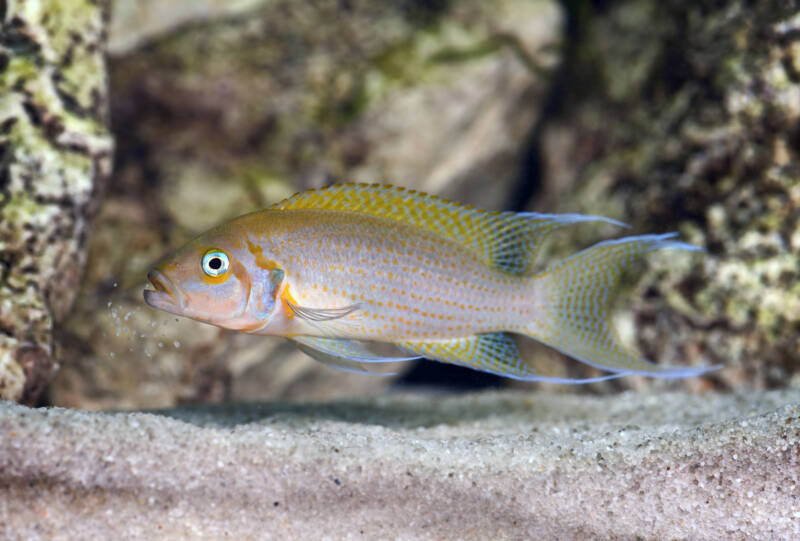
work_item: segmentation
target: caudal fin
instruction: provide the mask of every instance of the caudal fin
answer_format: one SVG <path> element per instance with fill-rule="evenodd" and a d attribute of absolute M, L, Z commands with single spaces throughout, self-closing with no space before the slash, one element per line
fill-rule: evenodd
<path fill-rule="evenodd" d="M 658 365 L 639 357 L 622 346 L 610 321 L 610 305 L 623 270 L 650 251 L 668 249 L 696 251 L 700 248 L 675 240 L 677 232 L 659 235 L 643 235 L 602 242 L 549 266 L 543 273 L 535 278 L 535 287 L 538 292 L 541 311 L 526 330 L 530 336 L 586 364 L 612 372 L 623 372 L 661 378 L 678 378 L 697 376 L 717 366 L 677 367 Z"/>

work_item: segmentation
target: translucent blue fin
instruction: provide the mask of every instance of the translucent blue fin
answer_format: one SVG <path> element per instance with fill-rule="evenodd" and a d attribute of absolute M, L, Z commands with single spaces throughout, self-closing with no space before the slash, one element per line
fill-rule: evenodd
<path fill-rule="evenodd" d="M 546 214 L 530 212 L 520 213 L 507 213 L 501 213 L 501 219 L 494 226 L 494 245 L 491 250 L 491 260 L 494 267 L 511 274 L 520 275 L 527 273 L 532 262 L 545 237 L 552 232 L 564 226 L 584 222 L 595 222 L 600 221 L 623 227 L 629 227 L 628 225 L 612 219 L 596 216 L 577 214 Z"/>
<path fill-rule="evenodd" d="M 488 265 L 515 275 L 524 274 L 546 235 L 561 227 L 579 222 L 600 221 L 622 226 L 626 225 L 613 219 L 577 214 L 544 214 L 536 213 L 492 212 L 457 203 L 434 195 L 389 185 L 348 183 L 299 193 L 272 206 L 271 210 L 325 209 L 371 215 L 414 226 L 449 239 L 472 251 Z"/>
<path fill-rule="evenodd" d="M 398 355 L 380 356 L 369 349 L 368 345 L 362 342 L 352 340 L 305 336 L 298 336 L 290 339 L 304 352 L 320 362 L 337 369 L 356 373 L 378 375 L 395 375 L 395 373 L 378 372 L 367 369 L 363 364 L 405 361 L 419 358 L 419 356 Z"/>
<path fill-rule="evenodd" d="M 396 345 L 409 352 L 442 362 L 460 365 L 501 376 L 519 380 L 575 384 L 589 383 L 622 377 L 629 373 L 621 372 L 593 378 L 576 379 L 546 376 L 538 374 L 525 364 L 513 339 L 504 333 L 487 333 L 456 339 L 425 342 L 404 342 Z"/>
<path fill-rule="evenodd" d="M 650 251 L 668 249 L 696 251 L 700 248 L 675 240 L 677 232 L 659 235 L 643 235 L 602 242 L 550 266 L 532 282 L 537 295 L 541 297 L 542 311 L 527 329 L 528 335 L 584 363 L 608 371 L 662 378 L 679 378 L 696 376 L 717 368 L 716 366 L 676 367 L 658 365 L 639 357 L 622 346 L 610 322 L 611 301 L 623 270 Z"/>

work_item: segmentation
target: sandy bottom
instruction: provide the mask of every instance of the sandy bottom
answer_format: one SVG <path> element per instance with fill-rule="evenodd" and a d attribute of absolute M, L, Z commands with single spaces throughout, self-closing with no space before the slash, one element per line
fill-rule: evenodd
<path fill-rule="evenodd" d="M 142 413 L 95 413 L 58 409 L 32 409 L 0 402 L 0 538 L 7 539 L 531 539 L 641 538 L 646 539 L 800 539 L 800 390 L 729 395 L 639 394 L 587 397 L 502 392 L 455 396 L 416 394 L 348 402 L 313 404 L 239 404 Z"/>

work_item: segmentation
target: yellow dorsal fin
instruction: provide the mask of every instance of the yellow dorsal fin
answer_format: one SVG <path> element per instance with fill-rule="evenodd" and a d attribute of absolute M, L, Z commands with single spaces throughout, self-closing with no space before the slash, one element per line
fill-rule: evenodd
<path fill-rule="evenodd" d="M 419 191 L 388 185 L 347 183 L 299 193 L 272 206 L 272 210 L 309 209 L 322 209 L 346 211 L 384 217 L 421 228 L 454 241 L 477 254 L 486 264 L 513 274 L 524 274 L 544 235 L 561 226 L 580 221 L 601 220 L 619 224 L 615 221 L 599 217 L 570 214 L 557 215 L 533 213 L 492 212 L 455 202 Z"/>

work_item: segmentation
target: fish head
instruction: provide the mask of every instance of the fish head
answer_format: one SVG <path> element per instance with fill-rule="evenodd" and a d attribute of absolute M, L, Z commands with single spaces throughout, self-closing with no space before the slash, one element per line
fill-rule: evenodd
<path fill-rule="evenodd" d="M 253 331 L 264 327 L 270 320 L 280 303 L 276 300 L 284 279 L 284 271 L 275 267 L 267 268 L 263 265 L 258 265 L 252 250 L 228 228 L 212 231 L 193 240 L 149 271 L 147 277 L 153 289 L 144 290 L 144 300 L 151 307 L 232 330 Z"/>

